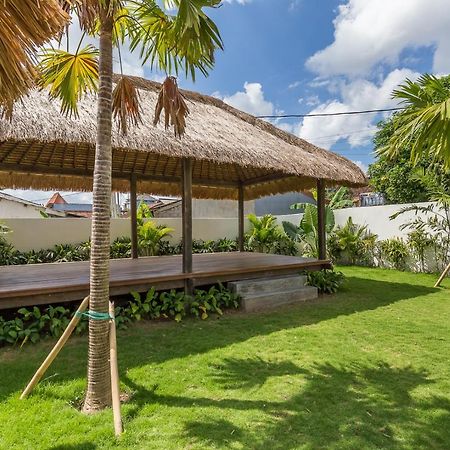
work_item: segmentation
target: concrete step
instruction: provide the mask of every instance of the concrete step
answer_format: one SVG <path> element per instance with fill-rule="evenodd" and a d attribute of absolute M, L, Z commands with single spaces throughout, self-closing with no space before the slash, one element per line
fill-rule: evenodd
<path fill-rule="evenodd" d="M 306 281 L 306 276 L 294 275 L 296 276 L 273 277 L 262 279 L 254 279 L 231 282 L 228 283 L 228 288 L 243 297 L 249 295 L 257 295 L 281 291 L 286 291 L 304 288 Z"/>
<path fill-rule="evenodd" d="M 315 299 L 318 297 L 318 291 L 316 287 L 308 286 L 304 286 L 299 289 L 288 290 L 279 292 L 269 292 L 258 295 L 247 295 L 249 294 L 242 295 L 242 306 L 245 311 L 249 312 L 270 309 L 275 309 L 281 306 L 293 304 Z"/>

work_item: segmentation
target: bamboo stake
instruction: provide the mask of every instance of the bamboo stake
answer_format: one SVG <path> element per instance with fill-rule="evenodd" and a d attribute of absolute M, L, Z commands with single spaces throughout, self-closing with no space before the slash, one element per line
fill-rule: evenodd
<path fill-rule="evenodd" d="M 435 287 L 439 287 L 445 277 L 446 277 L 450 270 L 450 263 L 449 263 L 443 272 L 434 286 Z"/>
<path fill-rule="evenodd" d="M 118 367 L 117 354 L 116 327 L 114 316 L 114 303 L 110 300 L 109 311 L 111 317 L 109 338 L 110 352 L 110 362 L 111 382 L 112 404 L 115 434 L 117 436 L 121 435 L 123 431 L 123 426 L 121 417 L 120 394 L 120 387 Z"/>
<path fill-rule="evenodd" d="M 25 399 L 39 382 L 47 370 L 59 353 L 71 335 L 78 324 L 81 318 L 80 314 L 86 310 L 89 303 L 89 296 L 86 296 L 82 302 L 63 333 L 49 354 L 34 375 L 21 395 L 20 399 Z"/>

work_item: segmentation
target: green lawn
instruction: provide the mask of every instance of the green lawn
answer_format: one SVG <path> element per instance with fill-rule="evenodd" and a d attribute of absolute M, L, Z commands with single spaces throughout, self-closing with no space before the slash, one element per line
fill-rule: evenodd
<path fill-rule="evenodd" d="M 49 371 L 48 377 L 28 400 L 19 401 L 20 391 L 50 349 L 51 341 L 19 349 L 0 349 L 0 449 L 190 449 L 213 448 L 260 449 L 450 449 L 450 354 L 449 335 L 450 313 L 450 284 L 447 280 L 441 290 L 432 288 L 435 276 L 362 268 L 344 268 L 347 278 L 345 291 L 314 304 L 302 305 L 264 314 L 232 313 L 218 320 L 160 324 L 146 323 L 119 333 L 119 365 L 124 390 L 133 391 L 132 399 L 123 406 L 125 433 L 117 442 L 113 436 L 111 410 L 87 418 L 75 408 L 83 394 L 86 366 L 86 337 L 73 338 Z"/>

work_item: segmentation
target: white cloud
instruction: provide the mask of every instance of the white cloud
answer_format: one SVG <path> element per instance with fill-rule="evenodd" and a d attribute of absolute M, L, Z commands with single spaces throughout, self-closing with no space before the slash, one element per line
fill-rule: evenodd
<path fill-rule="evenodd" d="M 288 89 L 293 89 L 299 86 L 301 83 L 300 81 L 296 81 L 288 85 Z"/>
<path fill-rule="evenodd" d="M 239 91 L 230 96 L 222 96 L 217 92 L 213 93 L 213 96 L 220 98 L 226 103 L 236 108 L 256 116 L 273 114 L 274 110 L 274 105 L 269 101 L 265 99 L 262 85 L 256 82 L 252 83 L 244 82 L 244 91 Z"/>
<path fill-rule="evenodd" d="M 398 106 L 391 98 L 391 91 L 407 77 L 414 79 L 419 75 L 408 69 L 395 69 L 379 84 L 359 78 L 348 82 L 341 81 L 339 89 L 339 99 L 335 98 L 319 105 L 310 112 L 311 114 L 318 113 L 326 113 L 345 112 L 372 109 L 383 109 Z M 376 129 L 374 122 L 377 116 L 370 114 L 359 114 L 324 117 L 307 117 L 298 126 L 296 132 L 303 138 L 322 147 L 328 148 L 341 139 L 347 139 L 351 147 L 368 144 Z"/>
<path fill-rule="evenodd" d="M 368 170 L 368 165 L 363 163 L 362 161 L 358 160 L 353 160 L 352 162 L 358 166 L 366 175 Z"/>
<path fill-rule="evenodd" d="M 315 54 L 307 60 L 307 67 L 322 76 L 344 75 L 355 76 L 367 74 L 379 63 L 397 64 L 402 50 L 409 48 L 417 48 L 423 46 L 431 46 L 435 48 L 434 52 L 433 71 L 440 73 L 450 72 L 450 35 L 448 31 L 450 26 L 450 10 L 448 0 L 379 0 L 375 1 L 361 0 L 350 0 L 344 5 L 339 6 L 338 15 L 334 22 L 335 30 L 333 43 Z"/>

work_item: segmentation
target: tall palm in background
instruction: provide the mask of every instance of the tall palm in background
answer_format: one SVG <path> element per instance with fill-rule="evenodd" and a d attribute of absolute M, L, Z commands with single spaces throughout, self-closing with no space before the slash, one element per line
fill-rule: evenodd
<path fill-rule="evenodd" d="M 395 116 L 394 121 L 395 130 L 387 145 L 381 148 L 378 152 L 394 158 L 406 147 L 411 146 L 411 158 L 414 163 L 422 156 L 430 156 L 436 161 L 444 162 L 445 166 L 450 168 L 450 88 L 444 80 L 428 74 L 424 74 L 415 82 L 408 79 L 394 91 L 392 97 L 399 100 L 406 109 Z"/>
<path fill-rule="evenodd" d="M 405 83 L 393 92 L 392 98 L 399 99 L 406 109 L 395 116 L 393 123 L 395 130 L 387 145 L 379 149 L 378 153 L 394 158 L 405 148 L 411 147 L 411 160 L 415 163 L 424 157 L 428 157 L 436 163 L 443 163 L 445 169 L 450 170 L 450 88 L 447 77 L 439 78 L 425 73 L 415 82 L 407 79 Z M 415 205 L 400 210 L 398 214 L 413 210 L 417 213 L 419 211 L 426 214 L 431 213 L 436 216 L 430 221 L 431 228 L 439 226 L 438 232 L 444 231 L 448 232 L 442 224 L 448 223 L 450 199 L 447 186 L 432 183 L 428 180 L 431 188 L 430 199 L 436 202 L 443 213 L 434 211 L 434 204 L 427 207 L 419 207 Z M 444 277 L 450 272 L 450 264 L 448 264 L 435 286 L 439 285 Z M 438 173 L 438 179 L 444 174 Z M 436 182 L 436 177 L 431 179 Z M 429 170 L 435 170 L 431 166 Z"/>
<path fill-rule="evenodd" d="M 121 132 L 126 133 L 129 125 L 137 125 L 141 121 L 139 96 L 131 78 L 123 75 L 113 90 L 113 48 L 128 45 L 139 52 L 143 64 L 147 63 L 169 74 L 177 74 L 180 69 L 194 79 L 197 68 L 205 75 L 214 66 L 214 52 L 223 45 L 215 23 L 202 11 L 206 7 L 218 7 L 221 0 L 164 0 L 164 9 L 159 6 L 156 0 L 81 0 L 75 1 L 61 0 L 61 14 L 68 13 L 73 17 L 77 16 L 83 33 L 99 38 L 99 48 L 79 44 L 74 54 L 64 50 L 51 48 L 44 51 L 38 67 L 38 84 L 49 89 L 51 97 L 60 99 L 62 114 L 77 117 L 77 101 L 88 91 L 98 91 L 97 134 L 93 180 L 93 210 L 91 234 L 90 285 L 90 310 L 101 313 L 108 313 L 109 290 L 110 201 L 111 195 L 112 149 L 112 118 L 116 116 Z M 111 404 L 111 390 L 109 372 L 108 322 L 90 320 L 89 329 L 88 383 L 84 407 L 84 412 L 95 412 Z M 184 133 L 184 121 L 188 111 L 173 79 L 169 77 L 164 83 L 158 104 L 157 117 L 162 108 L 166 109 L 166 128 L 173 124 L 177 135 Z M 173 15 L 166 11 L 176 11 Z"/>

